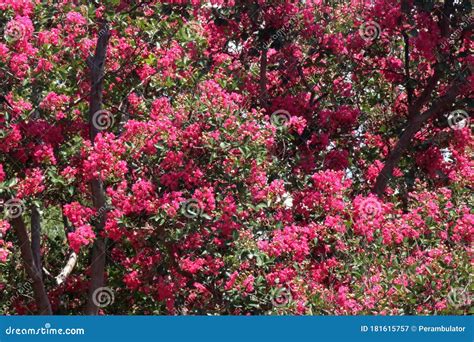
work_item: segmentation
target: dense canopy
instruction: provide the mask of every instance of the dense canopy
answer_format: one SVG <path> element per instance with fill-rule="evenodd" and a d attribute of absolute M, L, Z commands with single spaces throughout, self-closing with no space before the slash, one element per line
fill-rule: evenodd
<path fill-rule="evenodd" d="M 467 314 L 471 305 L 470 280 L 474 223 L 473 198 L 474 174 L 472 124 L 474 77 L 471 4 L 468 0 L 422 1 L 418 0 L 286 1 L 280 0 L 146 1 L 0 0 L 0 314 L 167 314 L 171 315 L 324 314 Z"/>

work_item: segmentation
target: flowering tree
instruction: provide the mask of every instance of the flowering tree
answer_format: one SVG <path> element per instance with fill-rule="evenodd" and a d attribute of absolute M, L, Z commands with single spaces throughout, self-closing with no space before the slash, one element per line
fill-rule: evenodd
<path fill-rule="evenodd" d="M 470 281 L 474 219 L 471 193 L 474 180 L 470 123 L 473 89 L 472 22 L 470 1 L 292 1 L 65 1 L 0 0 L 2 35 L 0 46 L 1 101 L 0 106 L 0 195 L 3 212 L 0 221 L 0 309 L 7 314 L 431 314 L 466 314 L 470 306 Z"/>

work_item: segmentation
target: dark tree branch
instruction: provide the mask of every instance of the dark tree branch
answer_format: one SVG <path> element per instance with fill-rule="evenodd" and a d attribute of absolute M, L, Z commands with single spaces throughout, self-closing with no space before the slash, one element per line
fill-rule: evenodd
<path fill-rule="evenodd" d="M 31 208 L 31 248 L 33 256 L 34 263 L 37 269 L 40 276 L 42 277 L 42 271 L 41 273 L 42 268 L 41 253 L 41 219 L 39 211 L 37 207 L 33 204 Z"/>
<path fill-rule="evenodd" d="M 436 66 L 435 72 L 428 81 L 426 88 L 423 91 L 418 98 L 414 101 L 412 105 L 408 107 L 408 115 L 410 119 L 419 113 L 424 105 L 428 102 L 441 77 L 441 72 Z"/>
<path fill-rule="evenodd" d="M 376 182 L 372 190 L 372 192 L 381 197 L 384 193 L 389 180 L 393 174 L 393 170 L 397 165 L 402 155 L 408 148 L 414 136 L 430 118 L 434 117 L 448 110 L 459 94 L 464 82 L 463 80 L 456 80 L 451 86 L 444 96 L 435 101 L 431 107 L 420 115 L 417 115 L 410 118 L 406 128 L 402 134 L 398 142 L 395 147 L 391 152 L 386 160 L 383 168 L 377 177 Z"/>
<path fill-rule="evenodd" d="M 408 107 L 410 107 L 412 103 L 413 97 L 413 89 L 411 84 L 410 67 L 410 55 L 409 38 L 408 34 L 404 31 L 403 33 L 404 43 L 404 51 L 405 63 L 404 67 L 405 71 L 405 85 L 407 93 Z"/>
<path fill-rule="evenodd" d="M 26 271 L 32 282 L 32 286 L 35 300 L 38 308 L 38 314 L 43 315 L 52 315 L 52 311 L 50 303 L 43 281 L 40 270 L 36 267 L 26 227 L 22 217 L 21 216 L 11 220 L 12 226 L 18 238 L 20 245 L 20 249 L 23 262 Z"/>
<path fill-rule="evenodd" d="M 86 310 L 86 314 L 93 315 L 98 314 L 98 308 L 93 299 L 94 292 L 104 284 L 105 265 L 106 257 L 106 243 L 101 234 L 104 229 L 105 223 L 105 211 L 100 209 L 105 207 L 106 203 L 104 187 L 101 178 L 97 177 L 90 182 L 93 204 L 99 215 L 95 222 L 96 234 L 97 236 L 92 249 L 91 264 L 91 278 L 88 298 Z M 107 47 L 110 36 L 109 29 L 107 23 L 103 22 L 100 26 L 100 31 L 94 57 L 90 60 L 91 78 L 91 92 L 89 102 L 89 118 L 90 138 L 93 145 L 96 136 L 100 131 L 93 123 L 94 114 L 102 108 L 103 81 Z"/>

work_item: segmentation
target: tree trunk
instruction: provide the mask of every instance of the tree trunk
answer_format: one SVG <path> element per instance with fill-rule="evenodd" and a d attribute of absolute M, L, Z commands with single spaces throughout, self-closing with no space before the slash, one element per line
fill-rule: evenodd
<path fill-rule="evenodd" d="M 31 248 L 33 256 L 34 263 L 38 271 L 40 276 L 42 277 L 42 272 L 41 249 L 41 219 L 39 211 L 37 207 L 33 204 L 31 208 Z"/>
<path fill-rule="evenodd" d="M 38 314 L 43 315 L 52 315 L 52 311 L 48 296 L 44 286 L 41 274 L 41 270 L 36 267 L 26 227 L 21 216 L 11 220 L 13 228 L 19 240 L 21 254 L 25 269 L 32 282 L 32 286 L 35 300 L 38 307 Z"/>
<path fill-rule="evenodd" d="M 92 249 L 91 263 L 90 267 L 91 275 L 87 305 L 85 314 L 94 315 L 98 314 L 98 308 L 93 299 L 94 293 L 96 290 L 104 285 L 104 278 L 106 255 L 106 244 L 101 234 L 104 229 L 105 223 L 105 213 L 104 209 L 106 204 L 105 195 L 102 180 L 98 177 L 90 182 L 93 204 L 99 216 L 95 222 L 96 232 L 97 236 Z M 102 103 L 103 81 L 107 47 L 110 35 L 107 23 L 103 22 L 100 26 L 100 30 L 94 57 L 90 60 L 91 78 L 91 91 L 89 103 L 89 117 L 90 137 L 92 145 L 99 130 L 93 122 L 94 116 L 102 107 Z"/>

